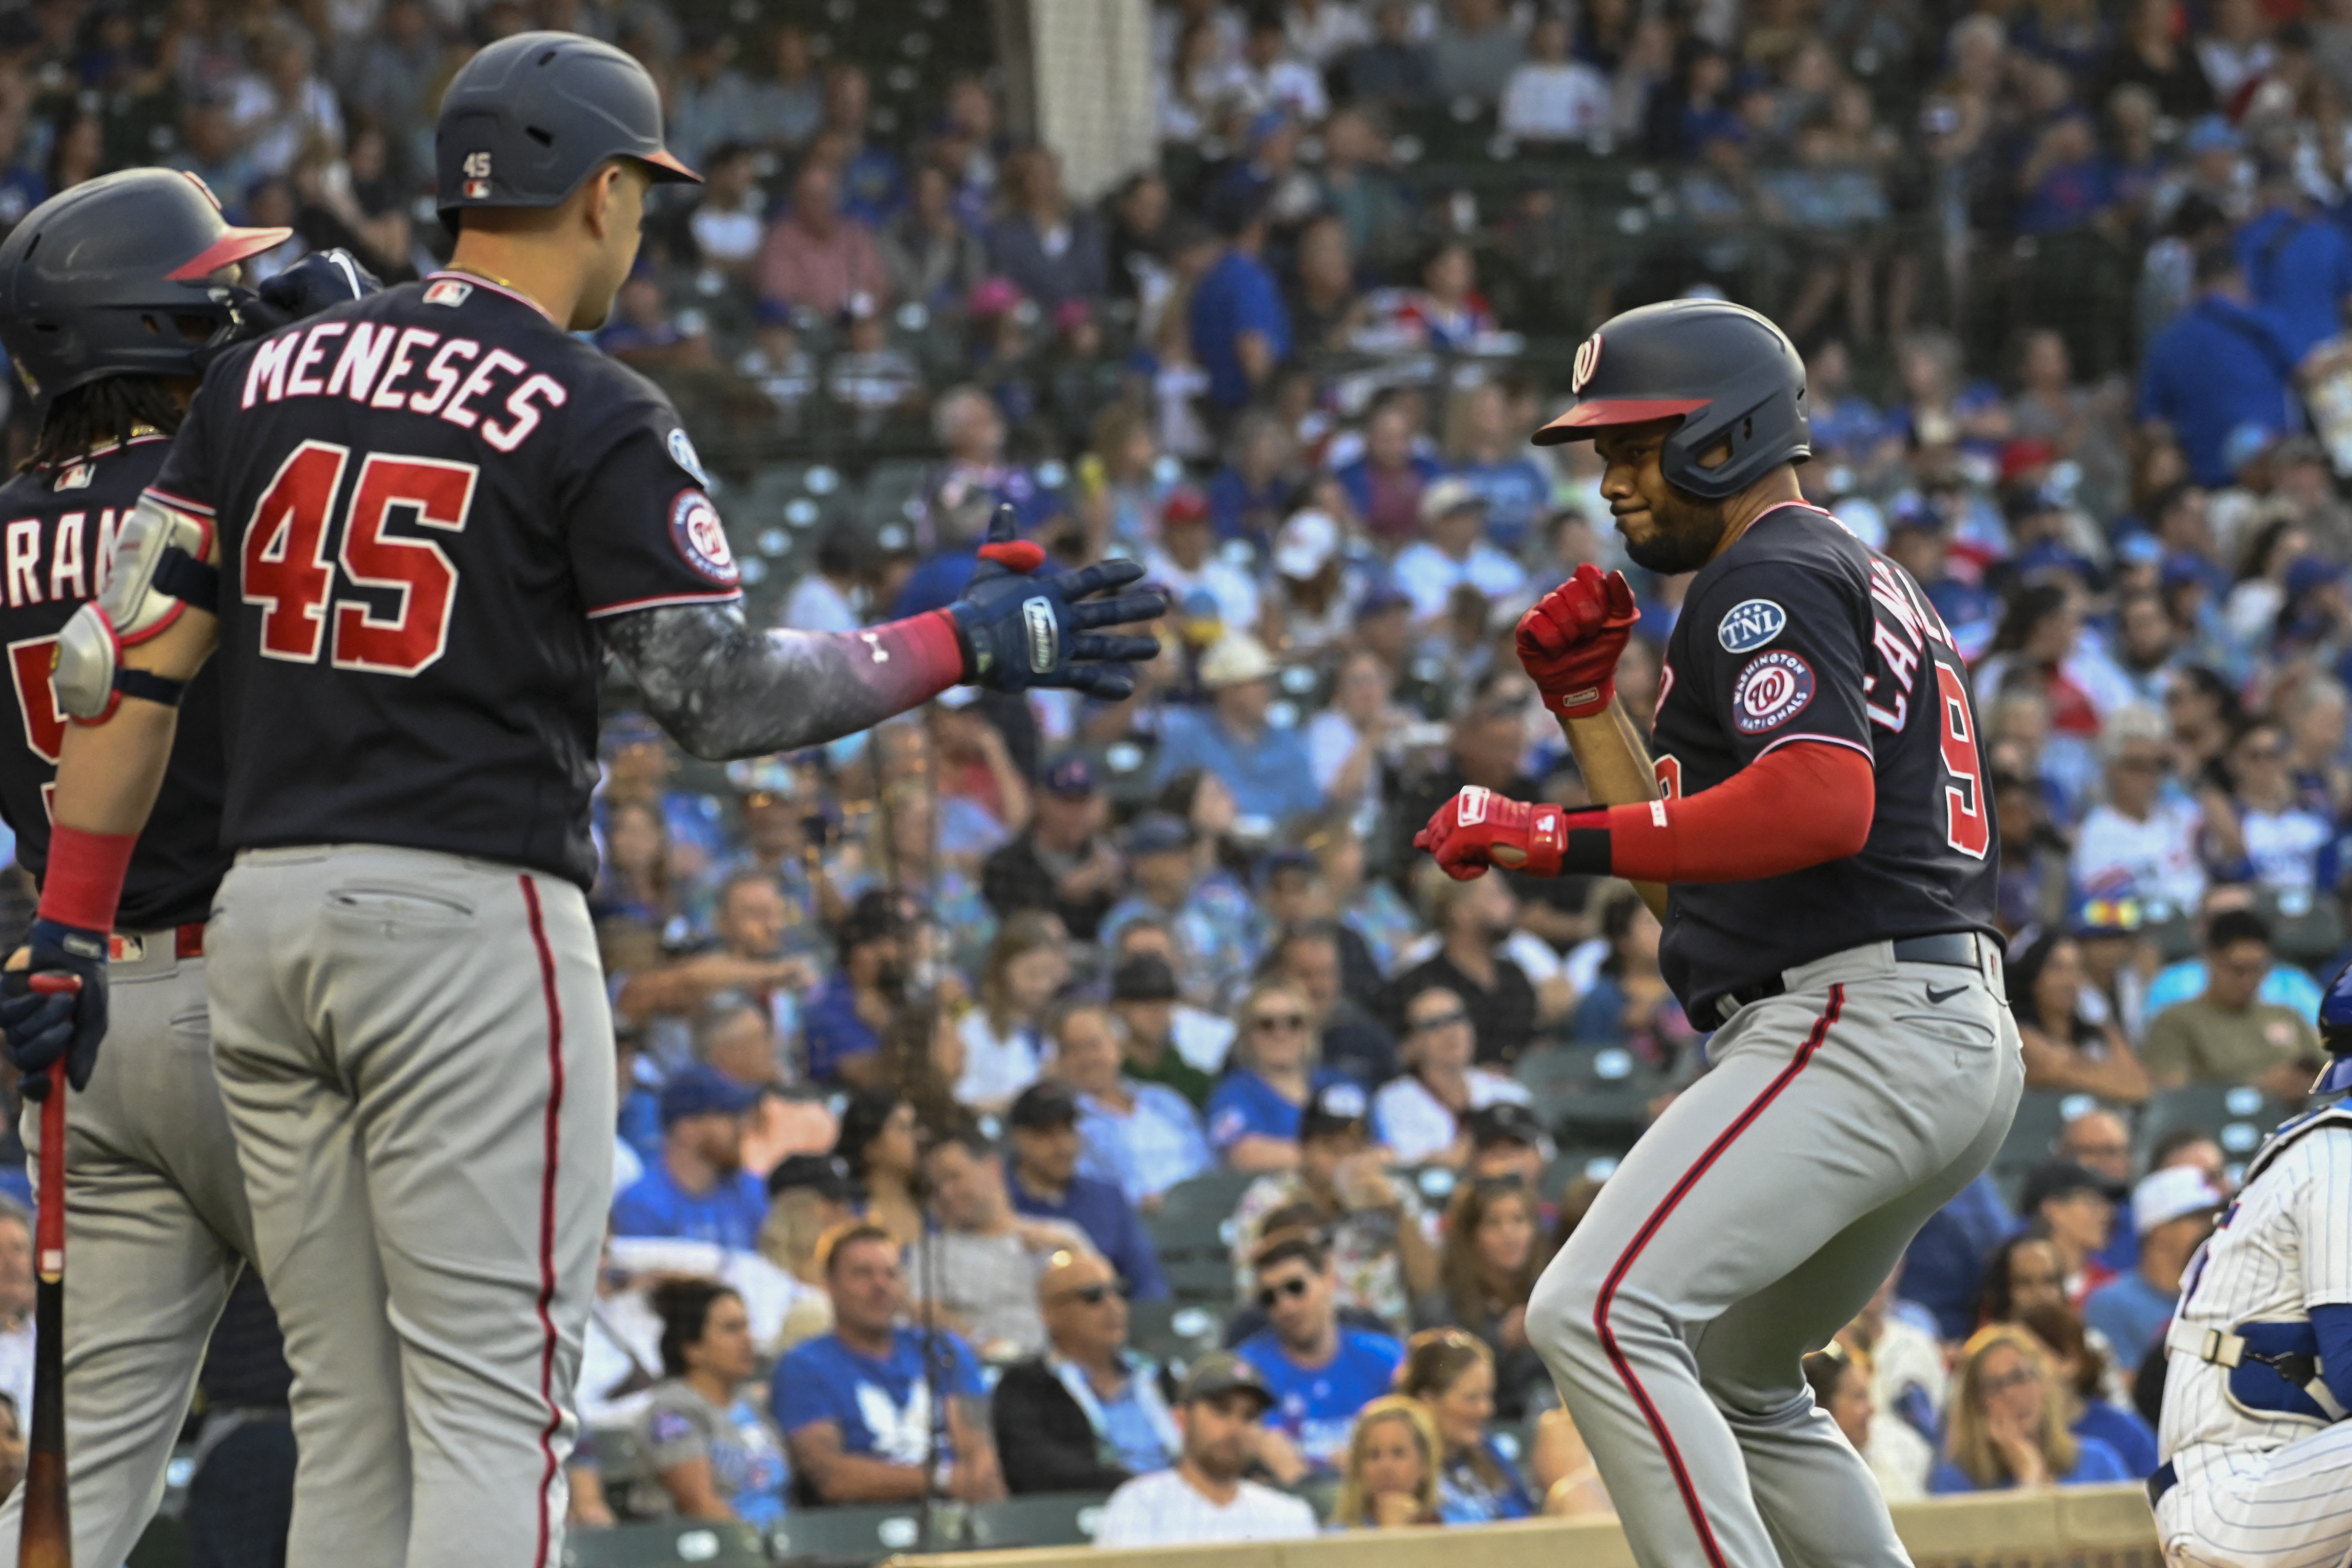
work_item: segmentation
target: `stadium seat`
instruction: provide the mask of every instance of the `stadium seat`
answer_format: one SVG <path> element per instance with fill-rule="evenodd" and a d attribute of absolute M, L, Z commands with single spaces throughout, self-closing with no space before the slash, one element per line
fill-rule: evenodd
<path fill-rule="evenodd" d="M 2013 1201 L 2027 1172 L 2052 1158 L 2052 1146 L 2067 1121 L 2095 1108 L 2097 1101 L 2086 1094 L 2029 1090 L 2021 1099 L 2018 1110 L 2004 1142 L 1995 1155 L 1991 1173 L 2003 1191 L 2005 1198 Z"/>
<path fill-rule="evenodd" d="M 1158 1212 L 1148 1218 L 1148 1227 L 1178 1302 L 1213 1306 L 1222 1313 L 1233 1303 L 1233 1275 L 1228 1225 L 1241 1196 L 1255 1178 L 1245 1173 L 1219 1171 L 1194 1177 L 1168 1191 Z"/>
<path fill-rule="evenodd" d="M 764 1568 L 771 1560 L 758 1527 L 740 1522 L 667 1521 L 620 1525 L 604 1530 L 572 1530 L 567 1532 L 563 1554 L 565 1568 Z"/>
<path fill-rule="evenodd" d="M 1224 1312 L 1231 1306 L 1232 1273 L 1229 1266 L 1223 1266 L 1223 1300 L 1213 1305 L 1176 1300 L 1130 1304 L 1129 1338 L 1130 1345 L 1180 1376 L 1194 1358 L 1220 1347 Z"/>
<path fill-rule="evenodd" d="M 1523 1056 L 1514 1068 L 1517 1078 L 1530 1090 L 1537 1113 L 1561 1143 L 1619 1151 L 1629 1149 L 1650 1121 L 1649 1104 L 1667 1086 L 1622 1047 L 1547 1047 Z"/>
<path fill-rule="evenodd" d="M 2218 1140 L 2231 1165 L 2242 1165 L 2269 1131 L 2291 1114 L 2289 1108 L 2250 1086 L 2200 1083 L 2165 1091 L 2152 1098 L 2142 1110 L 2135 1143 L 2135 1166 L 2145 1169 L 2156 1144 L 2168 1133 L 2181 1128 L 2197 1128 Z"/>
<path fill-rule="evenodd" d="M 1091 1542 L 1108 1495 L 1088 1492 L 1034 1494 L 972 1508 L 966 1518 L 971 1545 L 982 1551 L 1086 1545 Z"/>
<path fill-rule="evenodd" d="M 860 1505 L 796 1509 L 770 1529 L 767 1546 L 775 1562 L 806 1564 L 851 1564 L 873 1563 L 900 1552 L 957 1549 L 963 1544 L 965 1511 L 961 1504 L 939 1503 L 931 1508 L 928 1541 L 922 1510 L 917 1505 Z"/>

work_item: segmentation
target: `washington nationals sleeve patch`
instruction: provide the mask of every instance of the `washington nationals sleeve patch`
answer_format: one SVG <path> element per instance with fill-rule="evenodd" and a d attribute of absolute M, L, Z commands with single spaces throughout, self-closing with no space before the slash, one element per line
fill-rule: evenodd
<path fill-rule="evenodd" d="M 670 535 L 680 555 L 699 574 L 719 585 L 733 587 L 740 582 L 740 573 L 717 510 L 707 495 L 698 489 L 688 489 L 677 493 L 670 507 Z"/>
<path fill-rule="evenodd" d="M 1816 685 L 1813 670 L 1803 658 L 1792 653 L 1776 650 L 1759 655 L 1746 665 L 1738 676 L 1734 690 L 1734 724 L 1742 734 L 1754 735 L 1776 729 L 1807 707 L 1815 694 Z"/>

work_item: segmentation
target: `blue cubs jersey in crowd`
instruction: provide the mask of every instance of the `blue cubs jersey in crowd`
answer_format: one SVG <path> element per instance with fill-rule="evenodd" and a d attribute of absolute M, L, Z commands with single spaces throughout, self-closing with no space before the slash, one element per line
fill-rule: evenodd
<path fill-rule="evenodd" d="M 1876 791 L 1871 831 L 1861 853 L 1785 875 L 1741 882 L 1674 885 L 1659 956 L 1664 975 L 1693 1019 L 1712 1026 L 1716 999 L 1795 966 L 1867 942 L 1969 930 L 1998 937 L 1993 920 L 1998 838 L 1966 668 L 1940 618 L 1910 576 L 1823 510 L 1793 503 L 1768 512 L 1694 576 L 1670 639 L 1652 742 L 1661 784 L 1669 798 L 1711 789 L 1780 745 L 1806 741 L 1849 748 L 1872 760 Z"/>
<path fill-rule="evenodd" d="M 1235 1353 L 1256 1368 L 1276 1400 L 1265 1423 L 1284 1432 L 1313 1465 L 1336 1468 L 1343 1464 L 1356 1414 L 1370 1400 L 1389 1393 L 1404 1352 L 1401 1342 L 1387 1335 L 1342 1326 L 1337 1330 L 1338 1347 L 1332 1361 L 1318 1368 L 1302 1368 L 1288 1357 L 1273 1328 L 1263 1329 L 1234 1347 Z"/>
<path fill-rule="evenodd" d="M 814 1423 L 831 1420 L 839 1427 L 844 1453 L 909 1466 L 923 1465 L 930 1450 L 933 1411 L 924 1375 L 922 1331 L 897 1329 L 891 1356 L 882 1361 L 853 1350 L 833 1333 L 803 1343 L 780 1360 L 772 1377 L 771 1405 L 778 1428 L 789 1436 Z M 985 1392 L 976 1359 L 961 1339 L 950 1332 L 935 1334 L 939 1388 L 943 1395 L 977 1397 Z"/>
<path fill-rule="evenodd" d="M 1246 1068 L 1236 1068 L 1223 1077 L 1213 1089 L 1205 1117 L 1209 1142 L 1221 1154 L 1228 1151 L 1244 1136 L 1255 1135 L 1294 1141 L 1298 1137 L 1304 1108 L 1289 1101 L 1265 1079 Z M 1318 1069 L 1311 1079 L 1309 1098 L 1331 1082 L 1347 1081 L 1347 1075 L 1333 1069 Z"/>
<path fill-rule="evenodd" d="M 707 1242 L 734 1250 L 754 1251 L 768 1206 L 762 1180 L 748 1172 L 738 1172 L 730 1178 L 721 1178 L 708 1194 L 693 1194 L 681 1188 L 658 1154 L 646 1164 L 645 1174 L 614 1198 L 611 1216 L 614 1234 L 624 1237 L 675 1238 Z"/>
<path fill-rule="evenodd" d="M 119 530 L 171 449 L 169 437 L 149 434 L 62 464 L 30 467 L 0 487 L 0 642 L 5 648 L 16 722 L 0 727 L 0 812 L 17 837 L 17 859 L 37 880 L 45 874 L 54 780 L 66 725 L 51 684 L 57 634 L 84 601 L 95 597 L 110 565 Z M 187 689 L 164 782 L 129 868 L 116 921 L 125 931 L 154 930 L 204 921 L 229 859 L 218 835 L 224 786 L 219 676 L 207 668 Z"/>
<path fill-rule="evenodd" d="M 222 563 L 220 651 L 229 763 L 223 838 L 232 847 L 365 842 L 450 852 L 542 869 L 589 886 L 597 869 L 589 814 L 597 769 L 598 618 L 649 607 L 736 601 L 739 574 L 694 450 L 667 398 L 646 379 L 573 338 L 524 296 L 467 275 L 443 274 L 339 307 L 229 353 L 211 368 L 152 493 L 217 526 Z"/>

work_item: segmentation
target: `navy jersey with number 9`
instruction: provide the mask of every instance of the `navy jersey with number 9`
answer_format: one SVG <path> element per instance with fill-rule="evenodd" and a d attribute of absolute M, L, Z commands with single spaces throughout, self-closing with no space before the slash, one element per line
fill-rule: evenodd
<path fill-rule="evenodd" d="M 1660 955 L 1664 975 L 1701 1027 L 1714 1023 L 1716 999 L 1799 964 L 1868 942 L 1970 930 L 1992 935 L 1998 839 L 1966 668 L 1939 617 L 1908 574 L 1821 510 L 1790 504 L 1769 512 L 1694 577 L 1670 638 L 1653 738 L 1660 783 L 1668 796 L 1709 790 L 1776 747 L 1801 741 L 1850 747 L 1873 760 L 1876 789 L 1871 831 L 1861 853 L 1782 876 L 1742 882 L 1673 885 Z"/>

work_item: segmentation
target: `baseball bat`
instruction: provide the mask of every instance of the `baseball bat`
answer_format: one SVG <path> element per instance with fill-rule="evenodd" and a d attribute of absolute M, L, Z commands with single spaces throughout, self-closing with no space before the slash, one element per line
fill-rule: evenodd
<path fill-rule="evenodd" d="M 65 1435 L 63 1342 L 65 1244 L 65 1163 L 67 1135 L 65 1065 L 61 1060 L 49 1068 L 49 1090 L 42 1102 L 36 1237 L 37 1284 L 35 1379 L 17 1563 L 19 1568 L 71 1568 L 73 1560 Z M 79 981 L 72 976 L 37 975 L 29 982 L 35 992 L 79 992 Z"/>

